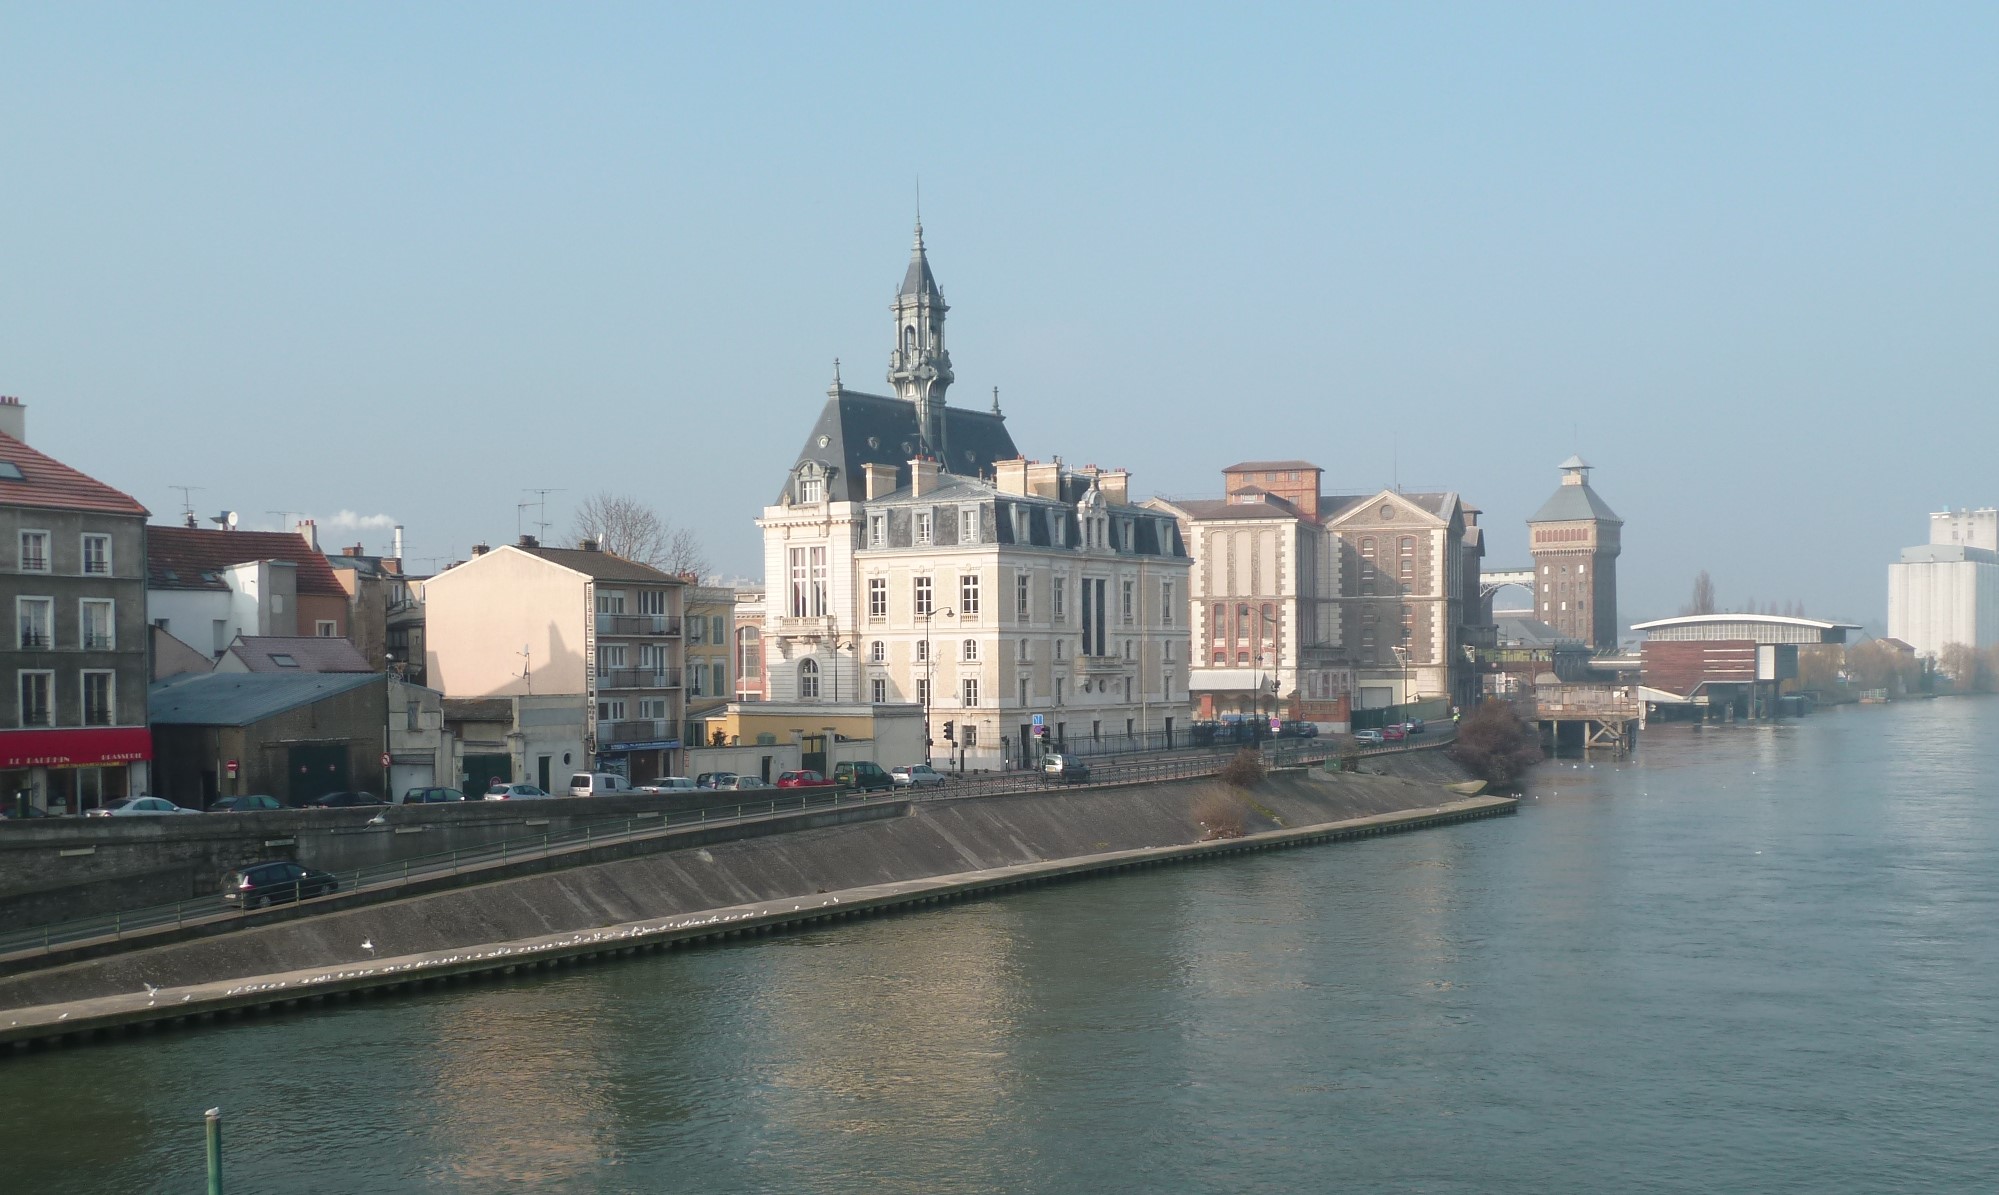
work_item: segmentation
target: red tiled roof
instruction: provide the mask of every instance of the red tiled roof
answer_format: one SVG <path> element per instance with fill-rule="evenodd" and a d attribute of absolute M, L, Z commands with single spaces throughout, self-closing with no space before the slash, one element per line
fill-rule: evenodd
<path fill-rule="evenodd" d="M 0 476 L 0 505 L 101 512 L 146 517 L 150 513 L 137 500 L 45 455 L 5 433 L 0 433 L 0 460 L 16 467 L 22 475 L 20 480 Z"/>
<path fill-rule="evenodd" d="M 324 556 L 313 549 L 297 533 L 234 531 L 150 525 L 147 529 L 148 586 L 155 589 L 218 590 L 228 587 L 218 574 L 230 566 L 261 560 L 285 560 L 297 565 L 297 594 L 347 597 Z"/>
<path fill-rule="evenodd" d="M 297 671 L 312 673 L 348 673 L 373 671 L 355 646 L 346 639 L 322 636 L 239 636 L 224 654 L 237 658 L 248 671 L 262 673 Z"/>

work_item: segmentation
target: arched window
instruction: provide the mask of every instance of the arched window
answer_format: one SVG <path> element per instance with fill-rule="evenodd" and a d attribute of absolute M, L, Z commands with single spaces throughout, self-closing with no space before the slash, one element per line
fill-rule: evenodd
<path fill-rule="evenodd" d="M 977 639 L 967 639 L 962 641 L 962 661 L 975 662 L 979 657 L 979 647 Z"/>
<path fill-rule="evenodd" d="M 1248 667 L 1250 663 L 1250 657 L 1248 652 L 1244 651 L 1240 651 L 1237 655 L 1237 660 L 1236 662 L 1238 667 Z"/>
<path fill-rule="evenodd" d="M 869 659 L 871 663 L 880 664 L 886 662 L 886 646 L 883 641 L 877 640 L 871 642 L 869 650 Z"/>
<path fill-rule="evenodd" d="M 820 694 L 820 681 L 819 668 L 815 660 L 807 659 L 800 662 L 798 673 L 799 697 L 804 698 L 817 698 Z"/>
<path fill-rule="evenodd" d="M 1266 603 L 1261 606 L 1262 630 L 1262 638 L 1267 641 L 1274 640 L 1276 633 L 1276 625 L 1275 608 L 1273 604 Z"/>
<path fill-rule="evenodd" d="M 917 336 L 915 325 L 911 324 L 905 328 L 904 339 L 904 350 L 906 357 L 915 357 Z"/>

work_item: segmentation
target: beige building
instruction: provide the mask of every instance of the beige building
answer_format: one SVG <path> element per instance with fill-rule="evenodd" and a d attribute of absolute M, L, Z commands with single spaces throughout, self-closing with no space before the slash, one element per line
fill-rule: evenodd
<path fill-rule="evenodd" d="M 518 545 L 486 551 L 431 578 L 425 585 L 427 681 L 448 698 L 569 697 L 580 708 L 585 728 L 584 750 L 594 767 L 642 780 L 673 773 L 682 759 L 685 706 L 683 631 L 685 582 L 656 569 L 597 550 L 592 540 L 577 549 L 546 548 L 529 535 Z"/>
<path fill-rule="evenodd" d="M 1486 637 L 1478 591 L 1483 542 L 1476 511 L 1454 493 L 1404 493 L 1389 488 L 1371 495 L 1335 498 L 1326 501 L 1326 526 L 1339 543 L 1341 581 L 1338 616 L 1340 639 L 1355 667 L 1358 708 L 1365 709 L 1442 697 L 1463 708 L 1477 699 L 1473 651 Z"/>
<path fill-rule="evenodd" d="M 734 667 L 735 591 L 730 587 L 690 585 L 685 591 L 685 671 L 688 721 L 695 724 L 735 699 Z M 698 729 L 689 731 L 690 745 Z"/>

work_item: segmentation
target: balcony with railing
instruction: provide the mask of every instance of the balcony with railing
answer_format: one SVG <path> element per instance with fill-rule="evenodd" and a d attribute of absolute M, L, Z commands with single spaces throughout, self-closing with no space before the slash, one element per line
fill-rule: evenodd
<path fill-rule="evenodd" d="M 616 689 L 662 690 L 682 687 L 682 669 L 674 668 L 643 668 L 618 668 L 606 669 L 598 674 L 598 686 L 599 690 Z"/>
<path fill-rule="evenodd" d="M 83 646 L 85 650 L 111 650 L 115 644 L 114 637 L 108 632 L 86 632 L 83 638 Z"/>
<path fill-rule="evenodd" d="M 597 635 L 651 637 L 676 637 L 682 634 L 682 619 L 678 616 L 670 615 L 598 613 L 595 618 Z"/>
<path fill-rule="evenodd" d="M 639 719 L 599 722 L 598 727 L 598 742 L 602 748 L 615 748 L 623 745 L 675 741 L 678 736 L 676 723 L 669 719 Z"/>
<path fill-rule="evenodd" d="M 37 650 L 47 649 L 51 646 L 50 637 L 48 631 L 29 628 L 23 628 L 20 632 L 20 647 L 24 649 Z"/>
<path fill-rule="evenodd" d="M 1076 671 L 1078 675 L 1093 676 L 1122 673 L 1135 667 L 1135 661 L 1120 656 L 1079 656 L 1076 660 Z"/>

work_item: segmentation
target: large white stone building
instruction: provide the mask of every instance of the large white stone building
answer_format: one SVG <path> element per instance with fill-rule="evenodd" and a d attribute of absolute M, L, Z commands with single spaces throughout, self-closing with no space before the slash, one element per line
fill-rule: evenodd
<path fill-rule="evenodd" d="M 894 302 L 895 344 L 888 373 L 895 397 L 850 390 L 837 380 L 775 503 L 763 510 L 767 603 L 762 641 L 769 701 L 924 706 L 932 757 L 970 768 L 1017 766 L 1060 744 L 1086 749 L 1162 744 L 1185 733 L 1188 715 L 1187 553 L 1172 517 L 1131 504 L 1125 472 L 1028 461 L 1019 455 L 995 401 L 990 412 L 948 407 L 944 396 L 953 376 L 942 329 L 947 309 L 930 269 L 919 225 L 909 270 Z"/>
<path fill-rule="evenodd" d="M 1899 560 L 1889 565 L 1888 634 L 1911 645 L 1919 655 L 1936 657 L 1947 644 L 1960 643 L 1980 650 L 1999 644 L 1999 508 L 1934 512 L 1930 520 L 1930 543 L 1904 549 Z"/>

